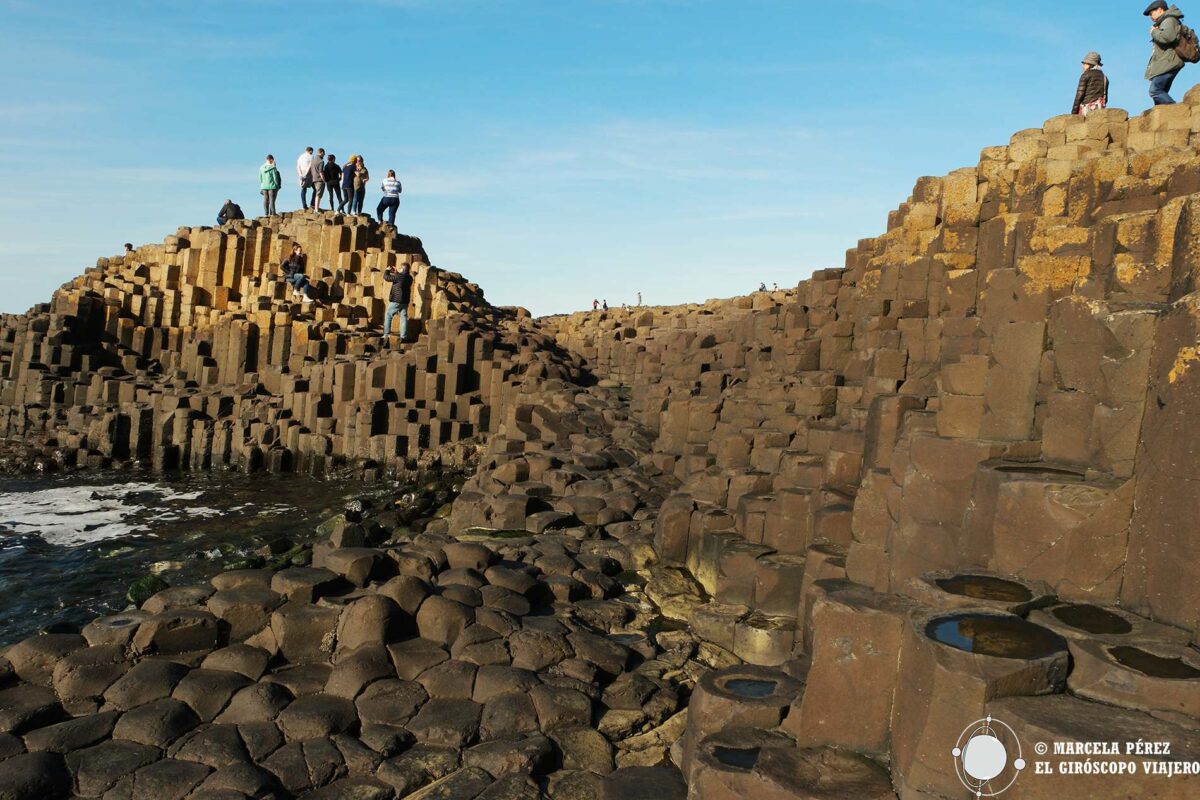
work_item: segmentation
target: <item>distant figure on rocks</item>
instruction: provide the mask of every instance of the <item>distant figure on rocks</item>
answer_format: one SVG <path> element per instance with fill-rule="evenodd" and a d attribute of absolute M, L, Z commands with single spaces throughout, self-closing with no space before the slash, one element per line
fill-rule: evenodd
<path fill-rule="evenodd" d="M 322 199 L 325 192 L 324 164 L 325 160 L 325 152 L 323 148 L 318 148 L 316 154 L 313 158 L 310 165 L 310 173 L 313 189 L 313 197 L 312 210 L 319 211 Z"/>
<path fill-rule="evenodd" d="M 284 261 L 281 267 L 285 280 L 292 288 L 292 300 L 299 298 L 306 304 L 312 302 L 312 288 L 305 273 L 307 259 L 300 244 L 295 244 L 288 259 Z"/>
<path fill-rule="evenodd" d="M 276 199 L 282 183 L 281 176 L 275 162 L 273 155 L 267 154 L 265 163 L 260 167 L 260 192 L 263 197 L 264 216 L 273 216 L 277 215 L 276 206 Z"/>
<path fill-rule="evenodd" d="M 342 202 L 337 209 L 340 213 L 344 208 L 347 213 L 353 213 L 354 181 L 356 170 L 357 156 L 352 154 L 347 160 L 342 168 L 341 178 L 342 194 Z"/>
<path fill-rule="evenodd" d="M 639 292 L 637 292 L 637 305 L 639 308 L 642 304 L 642 294 L 639 290 Z"/>
<path fill-rule="evenodd" d="M 341 188 L 342 168 L 337 165 L 335 155 L 330 154 L 322 168 L 326 188 L 330 195 L 330 211 L 340 211 L 343 205 Z M 336 197 L 337 206 L 333 205 Z"/>
<path fill-rule="evenodd" d="M 606 312 L 610 309 L 607 303 L 606 299 L 602 301 L 602 310 Z"/>
<path fill-rule="evenodd" d="M 1101 56 L 1096 52 L 1089 52 L 1082 60 L 1082 74 L 1079 81 L 1071 113 L 1075 115 L 1087 116 L 1090 112 L 1106 108 L 1108 100 L 1109 88 L 1109 80 L 1101 69 L 1102 65 Z"/>
<path fill-rule="evenodd" d="M 308 194 L 309 190 L 313 188 L 311 172 L 311 166 L 314 156 L 312 147 L 307 147 L 303 153 L 297 158 L 296 168 L 299 185 L 301 189 L 301 210 L 305 210 L 309 207 Z"/>
<path fill-rule="evenodd" d="M 383 334 L 386 340 L 391 334 L 392 320 L 398 313 L 400 317 L 400 339 L 403 343 L 407 337 L 407 325 L 408 319 L 407 308 L 411 298 L 411 290 L 413 279 L 406 263 L 398 273 L 393 267 L 389 267 L 385 273 L 384 280 L 392 284 L 389 296 L 389 303 L 386 309 Z"/>
<path fill-rule="evenodd" d="M 777 291 L 779 290 L 779 286 L 777 282 L 774 282 L 773 285 L 772 291 Z"/>
<path fill-rule="evenodd" d="M 593 303 L 593 311 L 598 311 L 599 309 L 599 300 L 594 298 Z"/>
<path fill-rule="evenodd" d="M 377 207 L 377 215 L 379 222 L 382 222 L 385 208 L 388 212 L 388 224 L 394 226 L 396 214 L 399 206 L 399 200 L 402 189 L 401 183 L 396 177 L 394 170 L 388 170 L 387 176 L 383 181 L 381 187 L 383 195 Z"/>
<path fill-rule="evenodd" d="M 366 191 L 369 181 L 369 174 L 363 158 L 360 154 L 357 158 L 356 169 L 353 182 L 354 188 L 354 206 L 351 213 L 358 214 L 362 214 Z"/>
<path fill-rule="evenodd" d="M 132 243 L 124 243 L 124 255 L 128 256 L 133 254 L 134 249 Z"/>
<path fill-rule="evenodd" d="M 1155 105 L 1175 104 L 1169 93 L 1174 81 L 1184 66 L 1184 61 L 1176 51 L 1181 41 L 1183 14 L 1177 6 L 1170 6 L 1163 0 L 1155 0 L 1145 10 L 1144 15 L 1150 17 L 1153 23 L 1150 32 L 1152 43 L 1152 55 L 1146 70 L 1145 77 L 1150 83 L 1149 93 Z"/>
<path fill-rule="evenodd" d="M 765 292 L 767 288 L 765 282 L 760 282 L 760 285 L 758 289 L 759 292 Z"/>
<path fill-rule="evenodd" d="M 242 209 L 230 199 L 227 199 L 217 216 L 217 225 L 223 225 L 228 221 L 245 219 Z"/>

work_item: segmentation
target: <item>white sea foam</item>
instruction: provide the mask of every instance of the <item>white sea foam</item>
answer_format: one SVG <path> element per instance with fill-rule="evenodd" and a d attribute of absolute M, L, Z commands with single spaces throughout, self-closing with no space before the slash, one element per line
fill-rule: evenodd
<path fill-rule="evenodd" d="M 128 483 L 108 485 L 64 486 L 26 492 L 0 492 L 0 534 L 36 535 L 52 545 L 77 546 L 148 532 L 157 524 L 218 516 L 229 511 L 190 504 L 202 497 L 201 491 L 177 491 L 166 485 L 153 483 Z"/>

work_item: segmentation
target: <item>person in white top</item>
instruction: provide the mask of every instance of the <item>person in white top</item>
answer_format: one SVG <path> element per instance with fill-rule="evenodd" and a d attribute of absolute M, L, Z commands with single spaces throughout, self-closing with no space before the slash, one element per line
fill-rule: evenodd
<path fill-rule="evenodd" d="M 396 177 L 395 170 L 388 170 L 387 175 L 381 185 L 382 197 L 377 207 L 377 218 L 382 224 L 384 211 L 387 210 L 389 216 L 388 224 L 394 226 L 399 203 L 399 198 L 402 191 L 401 183 Z"/>
<path fill-rule="evenodd" d="M 313 188 L 313 182 L 311 172 L 311 167 L 314 156 L 312 147 L 307 147 L 304 153 L 301 154 L 297 160 L 296 168 L 301 190 L 301 210 L 305 210 L 309 208 L 308 191 Z"/>

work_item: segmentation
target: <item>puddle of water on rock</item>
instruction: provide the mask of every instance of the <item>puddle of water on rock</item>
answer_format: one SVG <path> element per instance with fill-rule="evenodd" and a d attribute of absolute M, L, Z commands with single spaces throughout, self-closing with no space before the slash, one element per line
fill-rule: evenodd
<path fill-rule="evenodd" d="M 712 751 L 713 757 L 722 764 L 740 769 L 749 770 L 755 766 L 761 752 L 761 748 L 732 748 L 721 746 L 715 746 Z"/>
<path fill-rule="evenodd" d="M 969 613 L 935 618 L 926 625 L 925 634 L 931 639 L 963 651 L 983 655 L 1006 658 L 1035 659 L 1045 657 L 1066 649 L 1066 642 L 1062 637 L 1047 629 L 1029 622 L 1019 617 Z"/>
<path fill-rule="evenodd" d="M 1200 670 L 1186 663 L 1180 657 L 1171 658 L 1159 656 L 1134 647 L 1126 646 L 1109 647 L 1109 654 L 1119 663 L 1150 677 L 1177 680 L 1194 680 L 1200 678 Z"/>
<path fill-rule="evenodd" d="M 1027 602 L 1033 598 L 1032 592 L 1026 587 L 1016 582 L 990 576 L 972 575 L 958 575 L 948 578 L 940 578 L 935 581 L 938 586 L 948 593 L 978 599 L 1005 602 Z"/>
<path fill-rule="evenodd" d="M 734 694 L 750 698 L 763 698 L 771 696 L 775 691 L 778 685 L 776 681 L 753 679 L 736 678 L 726 681 L 722 684 L 723 688 Z"/>
<path fill-rule="evenodd" d="M 1051 613 L 1065 625 L 1097 635 L 1120 635 L 1130 633 L 1133 629 L 1132 624 L 1124 618 L 1110 611 L 1093 605 L 1082 604 L 1060 606 L 1051 609 Z"/>

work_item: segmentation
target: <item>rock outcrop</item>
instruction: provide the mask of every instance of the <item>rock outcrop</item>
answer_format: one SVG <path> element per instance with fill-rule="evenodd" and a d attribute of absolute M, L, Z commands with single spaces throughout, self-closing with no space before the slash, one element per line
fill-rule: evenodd
<path fill-rule="evenodd" d="M 1119 110 L 1056 119 L 983 152 L 979 166 L 920 181 L 881 235 L 849 250 L 844 268 L 820 271 L 794 289 L 678 308 L 640 308 L 542 319 L 491 307 L 465 279 L 430 268 L 418 242 L 344 217 L 293 217 L 188 234 L 64 286 L 50 307 L 4 321 L 4 433 L 41 457 L 87 466 L 115 462 L 314 470 L 346 462 L 378 475 L 436 450 L 445 464 L 472 459 L 471 477 L 386 509 L 350 508 L 304 567 L 226 572 L 208 586 L 165 589 L 135 610 L 70 633 L 39 635 L 4 650 L 0 713 L 0 789 L 14 797 L 170 797 L 735 798 L 957 798 L 1004 791 L 1006 797 L 1188 797 L 1200 794 L 1200 575 L 1197 557 L 1200 389 L 1200 91 L 1131 121 Z M 399 351 L 380 351 L 381 266 L 403 260 L 416 264 L 418 340 Z M 266 269 L 293 237 L 330 265 L 317 311 L 289 308 Z M 1008 753 L 995 775 L 964 766 L 976 735 Z M 1076 753 L 1069 744 L 1116 742 L 1119 753 Z"/>

